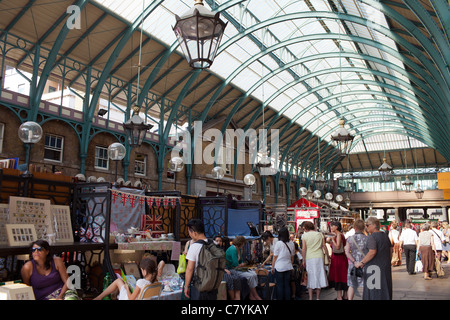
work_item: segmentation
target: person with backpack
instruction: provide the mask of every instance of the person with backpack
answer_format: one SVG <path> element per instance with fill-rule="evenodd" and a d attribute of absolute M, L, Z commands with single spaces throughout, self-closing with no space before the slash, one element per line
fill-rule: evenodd
<path fill-rule="evenodd" d="M 204 225 L 202 221 L 198 219 L 191 219 L 187 225 L 189 236 L 192 238 L 193 242 L 190 246 L 186 256 L 187 264 L 185 275 L 185 282 L 184 293 L 186 297 L 192 300 L 217 300 L 217 296 L 218 288 L 223 278 L 226 260 L 224 251 L 213 243 L 214 242 L 206 238 L 205 234 Z"/>

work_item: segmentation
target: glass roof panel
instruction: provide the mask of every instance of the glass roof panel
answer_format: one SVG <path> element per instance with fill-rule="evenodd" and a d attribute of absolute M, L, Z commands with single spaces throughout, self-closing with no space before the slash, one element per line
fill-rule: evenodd
<path fill-rule="evenodd" d="M 293 62 L 305 59 L 309 60 L 291 67 L 268 80 L 263 88 L 258 88 L 251 95 L 258 100 L 268 99 L 272 94 L 294 80 L 321 70 L 337 69 L 329 74 L 312 77 L 291 87 L 271 101 L 269 107 L 276 111 L 280 110 L 298 96 L 319 86 L 343 80 L 358 79 L 375 81 L 375 77 L 369 73 L 361 73 L 341 71 L 340 67 L 345 68 L 369 68 L 396 76 L 408 83 L 407 78 L 381 64 L 370 62 L 357 58 L 340 57 L 338 45 L 346 52 L 370 55 L 404 68 L 399 59 L 372 46 L 360 43 L 356 46 L 354 42 L 338 38 L 337 40 L 323 39 L 293 43 L 272 52 L 259 59 L 263 65 L 253 62 L 243 70 L 232 80 L 232 84 L 245 91 L 252 87 L 260 78 L 270 72 Z M 264 49 L 284 41 L 305 35 L 332 34 L 343 34 L 349 32 L 353 35 L 370 39 L 389 47 L 396 52 L 397 47 L 391 39 L 366 26 L 343 20 L 309 18 L 305 19 L 291 19 L 271 25 L 252 34 L 256 41 L 247 36 L 235 42 L 217 57 L 210 71 L 225 80 L 240 66 Z M 248 0 L 234 5 L 221 14 L 222 19 L 227 20 L 227 14 L 234 19 L 229 21 L 222 40 L 222 44 L 240 31 L 272 18 L 292 13 L 318 11 L 331 11 L 329 2 L 325 0 L 305 1 L 279 0 Z M 175 14 L 181 15 L 193 6 L 194 0 L 165 0 L 158 7 L 144 22 L 143 30 L 169 46 L 177 41 L 172 28 L 175 23 Z M 319 107 L 324 110 L 340 102 L 340 98 L 326 99 L 331 95 L 335 95 L 341 92 L 372 90 L 402 96 L 401 93 L 372 84 L 368 85 L 354 83 L 341 86 L 336 83 L 303 97 L 284 112 L 284 116 L 292 118 L 305 108 L 320 101 Z M 357 0 L 340 0 L 335 3 L 339 12 L 362 17 L 378 23 L 384 27 L 389 28 L 385 17 L 381 12 Z M 151 0 L 134 1 L 112 0 L 95 0 L 99 3 L 130 22 L 138 19 L 143 7 L 151 4 Z M 331 121 L 320 132 L 324 141 L 329 141 L 329 131 L 338 128 L 337 119 L 343 108 L 338 108 L 332 112 L 322 112 L 320 123 L 336 117 L 336 121 Z M 310 111 L 295 121 L 303 127 L 310 119 L 318 114 L 314 106 Z M 344 96 L 341 101 L 347 102 L 363 99 L 374 99 L 370 94 L 357 94 Z M 347 128 L 351 131 L 352 123 L 359 124 L 367 113 L 363 110 L 357 114 L 360 121 L 347 121 Z M 359 103 L 346 106 L 348 110 L 362 109 L 366 104 Z M 311 121 L 307 129 L 313 132 L 317 127 L 317 121 Z M 218 6 L 228 4 L 229 0 L 215 0 Z M 400 86 L 395 81 L 382 79 L 384 82 L 394 86 Z M 366 143 L 372 149 L 380 148 L 379 143 Z M 204 0 L 204 4 L 209 10 L 211 1 Z M 334 52 L 334 56 L 325 58 L 323 55 Z M 353 120 L 355 115 L 346 116 L 346 120 Z M 376 99 L 387 101 L 380 94 Z M 409 90 L 402 85 L 402 90 Z M 359 144 L 353 151 L 359 149 Z"/>

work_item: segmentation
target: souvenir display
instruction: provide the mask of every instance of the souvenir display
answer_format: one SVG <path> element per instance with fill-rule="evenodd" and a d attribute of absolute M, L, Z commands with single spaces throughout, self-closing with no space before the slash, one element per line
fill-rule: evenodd
<path fill-rule="evenodd" d="M 7 204 L 0 204 L 0 245 L 8 245 L 8 241 L 5 224 L 9 223 L 9 205 Z"/>
<path fill-rule="evenodd" d="M 46 239 L 48 234 L 53 234 L 54 232 L 51 221 L 51 207 L 50 200 L 30 198 L 20 197 L 16 197 L 10 196 L 9 202 L 10 224 L 31 224 L 35 226 L 37 239 Z"/>
<path fill-rule="evenodd" d="M 54 227 L 56 235 L 56 242 L 59 243 L 73 242 L 73 235 L 71 219 L 70 214 L 70 206 L 52 205 L 51 206 L 52 221 L 54 222 Z"/>
<path fill-rule="evenodd" d="M 8 242 L 9 246 L 28 246 L 32 242 L 38 240 L 36 233 L 35 226 L 32 224 L 6 224 L 6 229 L 8 238 Z"/>

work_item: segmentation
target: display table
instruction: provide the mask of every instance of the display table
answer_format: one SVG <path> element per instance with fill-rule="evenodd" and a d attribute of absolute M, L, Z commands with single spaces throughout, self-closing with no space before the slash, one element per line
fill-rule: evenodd
<path fill-rule="evenodd" d="M 161 292 L 160 299 L 158 300 L 181 300 L 182 294 L 182 290 L 180 289 L 178 290 L 176 290 L 168 292 Z M 154 296 L 150 299 L 153 300 L 157 300 L 157 296 Z"/>
<path fill-rule="evenodd" d="M 176 241 L 160 241 L 157 240 L 153 241 L 145 241 L 125 242 L 121 242 L 117 243 L 117 249 L 122 250 L 140 250 L 147 251 L 145 250 L 152 251 L 167 251 L 180 248 L 181 243 Z M 111 248 L 115 248 L 115 245 L 112 245 Z"/>

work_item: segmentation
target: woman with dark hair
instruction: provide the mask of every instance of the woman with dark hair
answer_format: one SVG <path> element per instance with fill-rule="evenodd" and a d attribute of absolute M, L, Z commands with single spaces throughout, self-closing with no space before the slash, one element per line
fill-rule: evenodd
<path fill-rule="evenodd" d="M 277 240 L 274 238 L 273 234 L 269 231 L 264 231 L 266 232 L 262 233 L 261 238 L 263 240 L 263 244 L 264 248 L 263 255 L 264 263 L 263 261 L 262 265 L 269 264 L 271 263 L 273 256 L 274 247 L 276 243 Z"/>
<path fill-rule="evenodd" d="M 67 283 L 68 275 L 63 260 L 58 257 L 54 257 L 51 253 L 50 246 L 48 242 L 44 240 L 37 240 L 31 244 L 30 260 L 24 264 L 21 270 L 22 279 L 25 284 L 30 285 L 33 289 L 36 300 L 46 300 L 55 299 L 62 300 L 68 289 Z"/>
<path fill-rule="evenodd" d="M 337 293 L 337 300 L 347 299 L 347 294 L 348 286 L 347 282 L 348 260 L 345 254 L 344 248 L 346 244 L 346 240 L 342 232 L 342 227 L 340 221 L 332 221 L 330 224 L 331 231 L 334 235 L 331 240 L 332 252 L 331 260 L 329 270 L 329 286 L 334 287 Z"/>
<path fill-rule="evenodd" d="M 272 263 L 272 273 L 275 273 L 275 277 L 277 285 L 277 300 L 289 300 L 291 296 L 290 293 L 290 280 L 291 270 L 293 270 L 293 263 L 295 252 L 295 248 L 293 242 L 290 241 L 289 232 L 286 227 L 282 227 L 279 231 L 278 236 L 279 241 L 275 245 L 273 258 Z"/>

